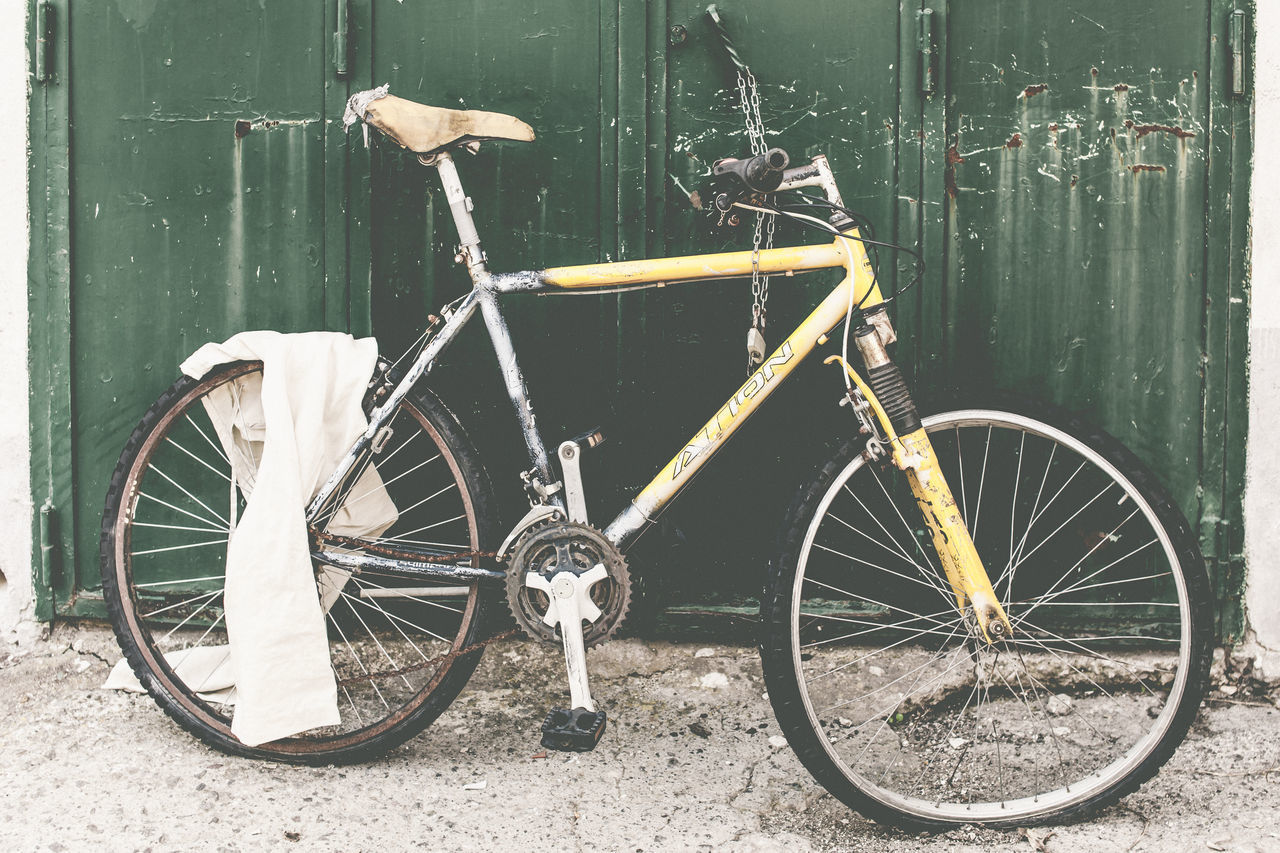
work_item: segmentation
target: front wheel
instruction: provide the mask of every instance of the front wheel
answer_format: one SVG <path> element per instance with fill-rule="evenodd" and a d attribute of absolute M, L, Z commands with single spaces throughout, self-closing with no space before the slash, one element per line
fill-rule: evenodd
<path fill-rule="evenodd" d="M 965 823 L 1013 827 L 1056 820 L 1113 802 L 1153 776 L 1185 736 L 1201 701 L 1208 676 L 1212 626 L 1209 587 L 1203 559 L 1186 521 L 1148 470 L 1113 437 L 1041 405 L 1029 414 L 988 407 L 955 408 L 923 419 L 951 489 L 1014 630 L 1009 641 L 988 646 L 970 615 L 960 613 L 904 476 L 888 462 L 865 459 L 861 443 L 846 444 L 795 501 L 762 600 L 762 654 L 769 697 L 789 742 L 805 766 L 833 795 L 873 819 L 915 829 L 938 829 Z"/>

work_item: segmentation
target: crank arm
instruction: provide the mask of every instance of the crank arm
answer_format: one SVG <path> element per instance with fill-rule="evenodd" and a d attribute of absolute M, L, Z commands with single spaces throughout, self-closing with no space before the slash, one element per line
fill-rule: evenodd
<path fill-rule="evenodd" d="M 583 618 L 593 620 L 600 617 L 600 611 L 591 603 L 587 593 L 592 585 L 608 577 L 603 565 L 599 564 L 581 576 L 568 572 L 561 572 L 549 580 L 533 572 L 526 579 L 526 586 L 544 592 L 551 602 L 543 621 L 549 625 L 559 624 L 565 658 L 572 708 L 596 711 L 589 688 L 582 622 Z M 583 607 L 584 599 L 587 607 Z"/>

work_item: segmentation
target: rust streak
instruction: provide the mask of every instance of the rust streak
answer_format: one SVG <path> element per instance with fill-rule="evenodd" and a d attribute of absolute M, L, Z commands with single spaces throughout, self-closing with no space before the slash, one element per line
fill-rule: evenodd
<path fill-rule="evenodd" d="M 946 165 L 944 176 L 945 189 L 948 197 L 952 199 L 956 198 L 958 190 L 955 175 L 955 165 L 966 161 L 959 153 L 957 146 L 954 144 L 947 149 L 945 157 Z"/>
<path fill-rule="evenodd" d="M 1130 167 L 1130 170 L 1135 174 L 1142 172 L 1165 172 L 1166 168 L 1160 165 L 1144 164 L 1136 164 Z"/>
<path fill-rule="evenodd" d="M 1135 133 L 1138 139 L 1152 132 L 1162 132 L 1171 134 L 1180 139 L 1194 138 L 1197 134 L 1176 126 L 1154 124 L 1140 125 L 1133 125 L 1129 122 L 1126 122 L 1126 126 L 1131 126 Z"/>
<path fill-rule="evenodd" d="M 1042 83 L 1028 86 L 1023 90 L 1022 95 L 1023 99 L 1029 99 L 1040 93 L 1044 92 L 1049 88 L 1047 84 Z"/>

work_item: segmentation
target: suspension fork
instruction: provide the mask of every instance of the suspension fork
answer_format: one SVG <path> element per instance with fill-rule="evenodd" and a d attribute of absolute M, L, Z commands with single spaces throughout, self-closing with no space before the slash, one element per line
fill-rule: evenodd
<path fill-rule="evenodd" d="M 867 369 L 870 387 L 837 355 L 826 361 L 839 361 L 868 400 L 890 442 L 893 464 L 905 473 L 955 597 L 957 609 L 962 613 L 969 602 L 983 635 L 989 643 L 1011 636 L 1012 628 L 995 592 L 941 469 L 930 440 L 920 421 L 916 407 L 899 368 L 889 357 L 875 327 L 866 324 L 855 331 L 855 343 Z"/>

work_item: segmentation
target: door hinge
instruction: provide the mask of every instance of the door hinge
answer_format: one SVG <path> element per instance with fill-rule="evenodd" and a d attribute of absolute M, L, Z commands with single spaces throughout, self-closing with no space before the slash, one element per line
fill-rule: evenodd
<path fill-rule="evenodd" d="M 918 13 L 918 40 L 920 87 L 921 94 L 927 97 L 934 95 L 936 88 L 936 52 L 934 48 L 934 26 L 933 19 L 934 13 L 931 8 L 925 8 Z"/>
<path fill-rule="evenodd" d="M 336 24 L 333 39 L 333 59 L 336 76 L 346 77 L 348 73 L 349 49 L 349 17 L 348 0 L 336 0 Z"/>
<path fill-rule="evenodd" d="M 1230 77 L 1231 94 L 1235 96 L 1246 95 L 1247 77 L 1246 51 L 1247 45 L 1247 19 L 1245 10 L 1237 9 L 1230 13 L 1228 30 L 1229 34 L 1228 43 L 1231 66 Z"/>
<path fill-rule="evenodd" d="M 58 567 L 57 522 L 56 510 L 50 498 L 46 500 L 39 510 L 40 562 L 40 582 L 43 589 L 51 590 L 57 581 Z"/>
<path fill-rule="evenodd" d="M 49 0 L 42 0 L 36 4 L 35 15 L 35 38 L 34 74 L 37 82 L 44 83 L 52 80 L 52 44 L 57 12 Z"/>

